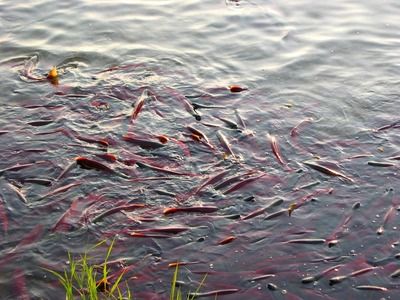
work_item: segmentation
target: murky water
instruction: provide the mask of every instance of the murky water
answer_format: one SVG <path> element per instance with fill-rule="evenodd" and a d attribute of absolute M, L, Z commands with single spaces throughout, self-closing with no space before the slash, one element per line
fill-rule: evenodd
<path fill-rule="evenodd" d="M 206 273 L 207 279 L 201 290 L 205 299 L 242 299 L 398 299 L 400 280 L 392 274 L 400 268 L 399 205 L 400 111 L 398 107 L 400 75 L 400 4 L 396 1 L 238 1 L 73 1 L 64 2 L 36 1 L 0 1 L 0 142 L 0 283 L 1 299 L 63 299 L 63 292 L 55 278 L 41 268 L 61 270 L 66 266 L 67 250 L 78 255 L 101 240 L 117 237 L 113 259 L 122 259 L 111 267 L 115 273 L 127 266 L 126 280 L 137 299 L 167 299 L 173 270 L 168 264 L 182 262 L 180 277 L 184 291 L 194 290 Z M 58 83 L 44 78 L 53 65 L 58 67 Z M 106 250 L 102 246 L 92 253 L 100 261 Z M 233 84 L 247 89 L 237 92 L 228 90 Z"/>

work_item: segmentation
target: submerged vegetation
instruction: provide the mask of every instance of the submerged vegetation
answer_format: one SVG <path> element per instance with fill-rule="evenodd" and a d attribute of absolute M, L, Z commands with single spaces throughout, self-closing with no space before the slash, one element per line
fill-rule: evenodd
<path fill-rule="evenodd" d="M 56 277 L 64 289 L 66 300 L 75 300 L 73 299 L 90 300 L 106 299 L 113 300 L 127 300 L 134 299 L 133 295 L 128 285 L 127 281 L 122 281 L 125 274 L 128 269 L 124 268 L 116 274 L 110 274 L 109 263 L 109 259 L 114 246 L 115 238 L 108 247 L 104 260 L 101 264 L 92 263 L 91 258 L 87 252 L 78 257 L 74 257 L 68 251 L 68 266 L 61 273 L 54 270 L 45 269 Z M 170 300 L 183 300 L 181 299 L 193 300 L 206 279 L 206 274 L 194 293 L 189 293 L 185 298 L 178 283 L 179 263 L 176 263 L 176 266 L 171 283 Z M 103 240 L 90 249 L 93 250 L 107 241 Z"/>

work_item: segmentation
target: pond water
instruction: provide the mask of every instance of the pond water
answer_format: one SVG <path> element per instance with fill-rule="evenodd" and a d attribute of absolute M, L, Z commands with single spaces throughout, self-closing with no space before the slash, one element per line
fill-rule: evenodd
<path fill-rule="evenodd" d="M 126 269 L 125 278 L 136 299 L 168 299 L 174 263 L 181 262 L 180 277 L 184 292 L 194 291 L 206 273 L 207 277 L 199 294 L 206 299 L 306 299 L 397 299 L 399 294 L 400 242 L 399 234 L 400 100 L 400 1 L 309 1 L 254 0 L 64 1 L 17 1 L 0 1 L 0 283 L 1 299 L 63 299 L 63 291 L 56 279 L 43 268 L 61 271 L 66 266 L 67 252 L 78 255 L 102 240 L 115 241 L 111 267 L 114 274 Z M 90 252 L 96 261 L 103 259 L 107 247 L 101 246 Z M 58 80 L 45 79 L 52 66 L 57 66 Z"/>

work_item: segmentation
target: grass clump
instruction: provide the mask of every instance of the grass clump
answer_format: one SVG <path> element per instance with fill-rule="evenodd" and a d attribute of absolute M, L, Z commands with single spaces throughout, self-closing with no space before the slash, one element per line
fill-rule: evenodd
<path fill-rule="evenodd" d="M 53 270 L 45 269 L 56 276 L 63 287 L 66 295 L 66 300 L 75 300 L 73 299 L 90 300 L 108 299 L 117 300 L 128 300 L 133 299 L 128 286 L 125 292 L 123 293 L 120 287 L 121 281 L 124 274 L 124 270 L 118 275 L 112 284 L 110 282 L 110 271 L 108 265 L 108 260 L 111 254 L 115 240 L 113 240 L 107 250 L 107 252 L 103 263 L 99 265 L 91 263 L 88 254 L 86 252 L 78 258 L 74 258 L 68 251 L 68 267 L 62 272 L 57 272 Z M 106 241 L 102 241 L 92 248 L 96 248 Z"/>
<path fill-rule="evenodd" d="M 119 274 L 110 275 L 110 270 L 108 266 L 108 261 L 114 245 L 115 238 L 109 246 L 103 263 L 99 264 L 92 264 L 87 252 L 77 258 L 72 256 L 68 251 L 68 266 L 61 272 L 48 269 L 44 269 L 57 277 L 59 282 L 63 286 L 67 300 L 81 299 L 82 300 L 129 300 L 133 299 L 129 286 L 125 283 L 126 289 L 121 287 L 121 281 L 127 269 L 123 269 Z M 194 293 L 190 293 L 184 298 L 180 285 L 178 283 L 179 263 L 176 263 L 176 266 L 171 283 L 170 300 L 193 300 L 203 284 L 207 275 L 205 275 Z M 92 248 L 96 248 L 106 242 L 102 241 Z"/>

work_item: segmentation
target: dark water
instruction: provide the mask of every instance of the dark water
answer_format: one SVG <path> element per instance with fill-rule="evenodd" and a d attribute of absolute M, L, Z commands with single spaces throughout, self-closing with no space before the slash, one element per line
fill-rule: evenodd
<path fill-rule="evenodd" d="M 128 271 L 125 278 L 137 299 L 167 299 L 173 270 L 167 266 L 176 261 L 190 263 L 180 268 L 185 291 L 194 290 L 206 272 L 207 278 L 201 292 L 224 290 L 228 295 L 217 295 L 221 299 L 398 299 L 400 279 L 389 276 L 399 268 L 399 188 L 400 122 L 399 106 L 400 50 L 399 1 L 382 1 L 178 1 L 0 1 L 0 123 L 1 158 L 0 195 L 0 299 L 63 299 L 62 290 L 54 278 L 40 268 L 61 270 L 66 266 L 67 250 L 79 255 L 100 240 L 117 238 L 113 259 L 123 259 Z M 211 206 L 212 213 L 204 211 L 163 214 L 165 208 Z M 44 78 L 52 66 L 57 66 L 60 74 L 58 85 Z M 219 137 L 222 132 L 236 156 L 227 155 Z M 190 132 L 189 125 L 205 133 L 210 143 Z M 137 101 L 142 98 L 145 103 L 136 118 L 132 119 Z M 344 281 L 331 285 L 330 278 L 353 273 Z M 233 94 L 226 88 L 235 84 L 249 89 Z M 105 246 L 93 251 L 94 259 L 104 258 Z M 282 155 L 274 156 L 271 140 L 276 141 Z M 318 275 L 313 283 L 302 283 L 302 278 Z M 326 168 L 319 171 L 305 163 L 310 161 Z M 75 157 L 91 159 L 104 165 L 85 163 Z M 119 272 L 122 264 L 113 264 L 112 271 Z M 364 286 L 379 286 L 381 290 L 366 290 Z M 288 217 L 287 208 L 295 208 Z M 133 204 L 146 205 L 134 209 Z"/>

